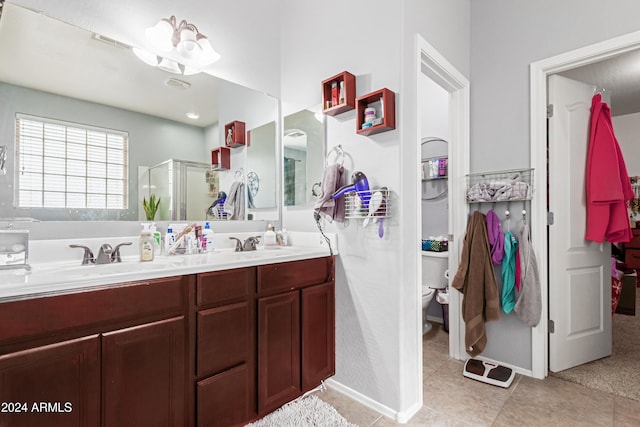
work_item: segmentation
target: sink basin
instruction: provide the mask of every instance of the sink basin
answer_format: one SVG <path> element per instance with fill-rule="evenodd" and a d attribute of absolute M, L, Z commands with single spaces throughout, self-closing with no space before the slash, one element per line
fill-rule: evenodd
<path fill-rule="evenodd" d="M 214 252 L 216 256 L 222 257 L 229 260 L 234 259 L 239 259 L 243 260 L 252 259 L 262 259 L 285 256 L 289 255 L 293 252 L 289 249 L 284 248 L 280 247 L 270 249 L 259 249 L 251 251 L 244 251 L 236 252 L 231 250 L 225 251 Z"/>
<path fill-rule="evenodd" d="M 98 276 L 118 274 L 124 274 L 142 271 L 152 271 L 165 269 L 184 265 L 184 258 L 178 257 L 168 257 L 166 258 L 157 258 L 151 262 L 143 262 L 131 260 L 123 260 L 123 262 L 108 264 L 100 264 L 78 265 L 77 263 L 71 264 L 67 264 L 44 265 L 40 266 L 36 265 L 32 267 L 32 273 L 45 273 L 50 272 L 67 277 L 81 277 Z"/>

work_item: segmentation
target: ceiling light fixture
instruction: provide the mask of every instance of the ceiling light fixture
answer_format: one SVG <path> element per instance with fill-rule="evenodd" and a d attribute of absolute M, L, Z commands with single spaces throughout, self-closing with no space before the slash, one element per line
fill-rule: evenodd
<path fill-rule="evenodd" d="M 145 33 L 146 37 L 156 50 L 163 53 L 176 52 L 178 60 L 165 58 L 139 48 L 132 49 L 138 58 L 148 64 L 172 73 L 189 75 L 198 73 L 201 68 L 219 60 L 222 56 L 213 49 L 207 37 L 199 32 L 196 26 L 183 19 L 178 25 L 175 16 L 162 19 L 155 25 L 146 29 Z"/>

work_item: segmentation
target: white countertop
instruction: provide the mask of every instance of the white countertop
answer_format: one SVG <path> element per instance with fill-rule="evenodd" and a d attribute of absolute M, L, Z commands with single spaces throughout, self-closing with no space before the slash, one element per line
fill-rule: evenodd
<path fill-rule="evenodd" d="M 230 248 L 216 249 L 212 252 L 202 254 L 163 256 L 156 256 L 153 262 L 140 262 L 137 256 L 123 256 L 122 263 L 81 265 L 81 251 L 74 252 L 76 260 L 57 260 L 49 262 L 32 263 L 31 272 L 24 269 L 0 270 L 0 302 L 67 293 L 73 291 L 100 288 L 119 283 L 237 268 L 329 256 L 328 246 L 315 236 L 307 239 L 302 236 L 297 239 L 302 244 L 266 249 L 261 248 L 255 251 L 235 252 Z M 334 255 L 338 252 L 333 235 L 332 247 Z"/>

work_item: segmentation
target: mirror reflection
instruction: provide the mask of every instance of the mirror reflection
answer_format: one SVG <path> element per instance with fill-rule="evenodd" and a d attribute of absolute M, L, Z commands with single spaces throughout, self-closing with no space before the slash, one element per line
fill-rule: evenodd
<path fill-rule="evenodd" d="M 284 117 L 283 147 L 284 157 L 283 161 L 284 175 L 284 206 L 307 206 L 314 202 L 320 185 L 324 159 L 325 134 L 324 115 L 311 109 L 305 109 Z"/>
<path fill-rule="evenodd" d="M 236 120 L 244 121 L 250 130 L 276 121 L 278 115 L 278 102 L 275 98 L 203 73 L 191 75 L 171 74 L 143 63 L 123 44 L 12 4 L 5 4 L 0 26 L 0 145 L 7 145 L 5 166 L 6 174 L 0 176 L 0 218 L 30 217 L 42 220 L 144 220 L 143 198 L 147 200 L 153 195 L 160 201 L 155 220 L 168 219 L 202 220 L 220 191 L 230 190 L 238 171 L 242 171 L 242 180 L 247 182 L 248 162 L 271 165 L 271 171 L 263 170 L 257 207 L 269 208 L 265 214 L 271 219 L 278 217 L 277 193 L 275 187 L 277 138 L 261 143 L 273 145 L 269 149 L 231 148 L 231 160 L 229 169 L 210 172 L 211 149 L 225 145 L 223 136 L 224 124 Z M 104 131 L 125 135 L 124 160 L 114 160 L 112 143 L 108 136 L 103 143 L 89 136 L 82 142 L 58 131 L 58 137 L 47 131 L 64 128 L 84 131 L 90 135 Z M 43 124 L 41 134 L 16 145 L 16 117 L 21 114 L 54 124 Z M 99 153 L 80 164 L 71 154 L 69 147 L 74 147 L 73 153 Z M 119 185 L 120 206 L 113 207 L 115 183 Z M 157 180 L 162 174 L 164 188 Z"/>

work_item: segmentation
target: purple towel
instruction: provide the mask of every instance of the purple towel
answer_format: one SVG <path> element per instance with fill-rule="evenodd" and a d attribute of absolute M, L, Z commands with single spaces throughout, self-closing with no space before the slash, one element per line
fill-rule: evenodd
<path fill-rule="evenodd" d="M 491 250 L 491 256 L 494 264 L 500 264 L 504 256 L 504 235 L 501 230 L 499 218 L 493 210 L 489 210 L 486 216 L 487 224 L 488 238 Z"/>

